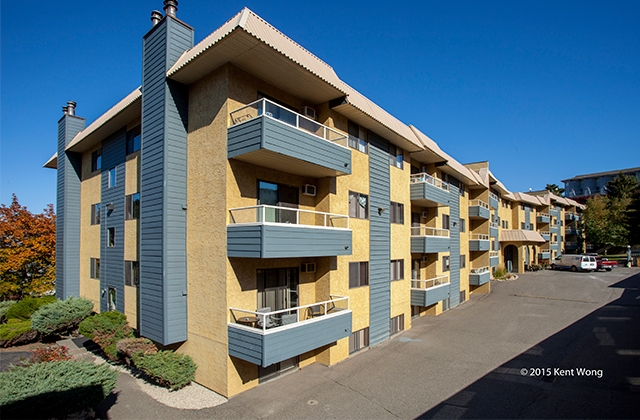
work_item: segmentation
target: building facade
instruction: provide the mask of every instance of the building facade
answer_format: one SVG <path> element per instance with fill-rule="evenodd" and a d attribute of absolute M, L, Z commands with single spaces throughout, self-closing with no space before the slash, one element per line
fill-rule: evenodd
<path fill-rule="evenodd" d="M 621 174 L 626 175 L 635 176 L 640 183 L 640 167 L 632 168 L 596 173 L 580 175 L 567 179 L 561 181 L 564 183 L 564 195 L 569 198 L 583 200 L 590 196 L 606 194 L 605 188 L 607 183 Z"/>
<path fill-rule="evenodd" d="M 553 258 L 570 243 L 563 229 L 567 214 L 578 214 L 580 204 L 548 194 L 511 193 L 490 171 L 488 161 L 461 165 L 415 126 L 407 126 L 339 79 L 334 70 L 249 10 L 244 9 L 195 46 L 192 27 L 176 18 L 176 2 L 167 0 L 164 14 L 153 12 L 151 29 L 143 38 L 143 83 L 90 125 L 76 115 L 76 104 L 69 101 L 58 124 L 58 152 L 44 165 L 58 170 L 58 236 L 57 297 L 82 296 L 94 300 L 96 311 L 121 310 L 140 335 L 192 356 L 198 365 L 196 381 L 228 397 L 288 371 L 315 363 L 332 365 L 411 327 L 412 317 L 440 314 L 468 300 L 471 294 L 490 293 L 490 278 L 499 265 L 517 273 Z"/>

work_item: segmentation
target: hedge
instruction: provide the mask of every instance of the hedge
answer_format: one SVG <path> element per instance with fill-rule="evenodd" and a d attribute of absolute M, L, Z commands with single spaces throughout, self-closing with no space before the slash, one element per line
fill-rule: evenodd
<path fill-rule="evenodd" d="M 37 335 L 36 331 L 32 330 L 30 320 L 25 320 L 23 321 L 15 319 L 10 319 L 7 323 L 0 325 L 0 345 L 7 347 L 14 345 L 31 341 L 35 339 Z"/>
<path fill-rule="evenodd" d="M 80 323 L 92 313 L 93 307 L 93 302 L 87 299 L 71 297 L 65 300 L 60 300 L 42 307 L 32 315 L 32 328 L 45 336 L 55 333 L 64 332 L 75 329 Z"/>
<path fill-rule="evenodd" d="M 197 366 L 190 356 L 170 351 L 159 351 L 158 353 L 146 354 L 139 352 L 133 355 L 134 365 L 159 384 L 173 390 L 177 390 L 186 386 L 195 379 L 195 373 Z"/>
<path fill-rule="evenodd" d="M 0 373 L 0 410 L 3 418 L 48 418 L 65 416 L 96 405 L 106 398 L 114 388 L 116 384 L 118 373 L 105 364 L 99 365 L 90 362 L 69 360 L 46 363 L 39 363 L 25 367 L 17 367 L 9 371 Z"/>
<path fill-rule="evenodd" d="M 5 318 L 6 313 L 10 307 L 14 305 L 17 301 L 3 301 L 1 302 L 0 303 L 0 322 L 2 322 Z"/>
<path fill-rule="evenodd" d="M 33 298 L 25 298 L 9 308 L 6 313 L 7 320 L 14 319 L 23 320 L 27 320 L 41 307 L 55 302 L 56 300 L 55 296 L 43 296 L 45 297 Z"/>
<path fill-rule="evenodd" d="M 100 346 L 102 350 L 109 359 L 114 360 L 118 360 L 118 352 L 116 346 L 117 342 L 122 339 L 134 337 L 133 330 L 128 326 L 125 314 L 115 311 L 111 311 L 93 315 L 81 322 L 79 326 L 79 332 L 86 337 L 91 339 Z"/>

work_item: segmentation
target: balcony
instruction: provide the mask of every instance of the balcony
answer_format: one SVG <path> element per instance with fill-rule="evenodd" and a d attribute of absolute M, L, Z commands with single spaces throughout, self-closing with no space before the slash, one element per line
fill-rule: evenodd
<path fill-rule="evenodd" d="M 559 208 L 555 207 L 556 208 L 552 207 L 551 209 L 550 207 L 550 215 L 552 216 L 559 217 L 560 213 L 560 212 Z"/>
<path fill-rule="evenodd" d="M 469 219 L 490 219 L 490 212 L 489 205 L 485 202 L 481 200 L 471 200 L 469 206 Z"/>
<path fill-rule="evenodd" d="M 230 308 L 232 320 L 228 325 L 228 355 L 265 367 L 318 348 L 350 336 L 352 325 L 352 312 L 349 308 L 349 302 L 348 297 L 331 296 L 330 300 L 282 310 L 265 312 L 234 308 Z"/>
<path fill-rule="evenodd" d="M 497 238 L 499 233 L 499 224 L 495 222 L 490 222 L 490 236 L 493 237 Z"/>
<path fill-rule="evenodd" d="M 549 226 L 549 229 L 551 233 L 555 233 L 557 234 L 559 230 L 559 226 L 557 224 L 553 224 Z"/>
<path fill-rule="evenodd" d="M 410 177 L 410 199 L 415 204 L 424 207 L 428 207 L 449 206 L 451 197 L 449 188 L 449 184 L 431 176 L 425 173 L 415 174 Z"/>
<path fill-rule="evenodd" d="M 303 176 L 316 177 L 325 177 L 352 174 L 351 150 L 347 146 L 347 137 L 341 133 L 278 105 L 266 99 L 261 99 L 233 112 L 230 115 L 232 125 L 228 130 L 228 144 L 227 151 L 228 157 L 265 167 Z"/>
<path fill-rule="evenodd" d="M 491 208 L 497 209 L 499 205 L 499 197 L 495 194 L 490 192 L 489 195 L 489 204 Z"/>
<path fill-rule="evenodd" d="M 490 251 L 490 267 L 495 267 L 499 265 L 499 251 Z"/>
<path fill-rule="evenodd" d="M 429 306 L 446 299 L 449 298 L 449 275 L 440 275 L 432 279 L 424 280 L 413 279 L 411 285 L 411 305 L 425 307 Z"/>
<path fill-rule="evenodd" d="M 550 257 L 550 250 L 541 250 L 538 255 L 538 259 L 544 260 L 548 260 Z"/>
<path fill-rule="evenodd" d="M 549 241 L 551 237 L 551 235 L 549 231 L 541 231 L 540 234 L 546 241 Z"/>
<path fill-rule="evenodd" d="M 450 231 L 447 229 L 442 229 L 427 227 L 411 227 L 411 253 L 425 253 L 450 252 Z"/>
<path fill-rule="evenodd" d="M 569 228 L 565 228 L 565 235 L 578 235 L 580 231 L 579 229 L 572 227 L 567 227 Z"/>
<path fill-rule="evenodd" d="M 489 267 L 484 267 L 480 268 L 471 268 L 469 276 L 469 285 L 479 286 L 484 284 L 490 281 L 491 276 Z"/>
<path fill-rule="evenodd" d="M 564 217 L 566 221 L 573 221 L 578 220 L 577 214 L 570 212 L 565 212 L 565 217 Z"/>
<path fill-rule="evenodd" d="M 549 243 L 550 249 L 550 250 L 554 250 L 557 251 L 558 249 L 558 242 L 556 241 L 552 241 Z"/>
<path fill-rule="evenodd" d="M 489 235 L 483 234 L 472 234 L 469 243 L 469 251 L 490 251 L 490 244 Z"/>
<path fill-rule="evenodd" d="M 227 253 L 228 257 L 263 258 L 313 257 L 326 256 L 352 255 L 352 232 L 349 228 L 349 217 L 344 215 L 265 205 L 229 209 L 231 222 L 227 227 Z"/>
<path fill-rule="evenodd" d="M 578 249 L 579 247 L 579 246 L 578 242 L 565 242 L 564 247 L 566 252 L 567 251 L 574 251 Z"/>
<path fill-rule="evenodd" d="M 536 218 L 537 223 L 550 223 L 550 215 L 545 213 L 539 213 Z"/>

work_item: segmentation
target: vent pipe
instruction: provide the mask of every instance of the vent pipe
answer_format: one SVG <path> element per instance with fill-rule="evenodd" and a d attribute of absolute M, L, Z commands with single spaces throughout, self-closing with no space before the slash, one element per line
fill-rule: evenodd
<path fill-rule="evenodd" d="M 151 14 L 152 27 L 157 25 L 163 17 L 161 12 L 154 10 Z"/>
<path fill-rule="evenodd" d="M 71 116 L 75 116 L 75 112 L 76 102 L 72 101 L 68 101 L 67 104 L 67 110 L 66 114 L 70 115 Z"/>
<path fill-rule="evenodd" d="M 165 0 L 164 3 L 164 10 L 166 15 L 169 16 L 176 18 L 176 14 L 177 10 L 178 2 L 177 0 Z"/>

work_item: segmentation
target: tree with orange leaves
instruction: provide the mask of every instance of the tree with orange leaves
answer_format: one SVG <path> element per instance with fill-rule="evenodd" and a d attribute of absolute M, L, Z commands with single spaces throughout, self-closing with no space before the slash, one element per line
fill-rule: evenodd
<path fill-rule="evenodd" d="M 0 299 L 20 299 L 27 296 L 40 296 L 53 293 L 55 286 L 56 217 L 51 203 L 41 214 L 33 214 L 25 207 L 20 205 L 14 193 L 10 207 L 3 204 L 0 207 Z"/>

